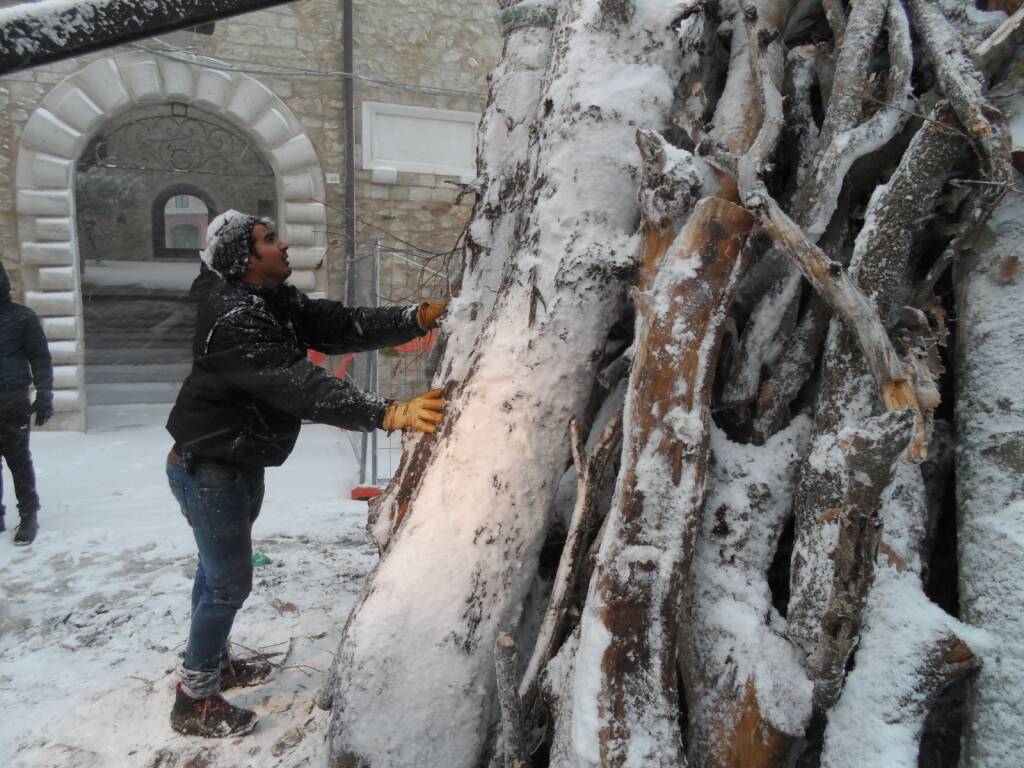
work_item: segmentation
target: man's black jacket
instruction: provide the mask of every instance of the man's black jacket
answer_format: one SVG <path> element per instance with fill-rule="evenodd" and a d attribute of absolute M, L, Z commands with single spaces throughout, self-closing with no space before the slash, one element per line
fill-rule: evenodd
<path fill-rule="evenodd" d="M 389 401 L 364 391 L 312 364 L 306 356 L 308 348 L 334 355 L 402 344 L 424 334 L 416 322 L 416 306 L 371 309 L 349 308 L 335 301 L 312 300 L 290 285 L 267 289 L 215 277 L 199 279 L 192 292 L 200 297 L 192 370 L 183 384 L 166 426 L 180 449 L 195 456 L 257 466 L 282 465 L 294 446 L 302 418 L 362 432 L 380 427 Z"/>
<path fill-rule="evenodd" d="M 9 279 L 0 264 L 0 409 L 27 411 L 29 403 L 29 385 L 34 384 L 40 402 L 52 402 L 53 378 L 51 358 L 47 342 L 40 322 L 35 312 L 29 308 L 11 301 Z"/>

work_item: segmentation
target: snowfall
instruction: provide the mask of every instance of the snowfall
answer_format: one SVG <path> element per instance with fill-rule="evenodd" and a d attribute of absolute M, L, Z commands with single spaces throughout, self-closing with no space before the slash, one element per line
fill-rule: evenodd
<path fill-rule="evenodd" d="M 325 760 L 328 716 L 314 702 L 338 643 L 341 628 L 376 557 L 376 549 L 365 531 L 366 503 L 349 500 L 359 470 L 347 433 L 322 425 L 304 425 L 295 452 L 284 466 L 267 470 L 265 503 L 254 529 L 254 547 L 272 562 L 255 570 L 253 592 L 236 620 L 232 641 L 237 654 L 268 653 L 280 666 L 271 680 L 262 686 L 228 692 L 227 699 L 259 713 L 256 731 L 236 740 L 207 740 L 177 735 L 168 724 L 176 672 L 188 630 L 190 589 L 197 556 L 189 528 L 169 491 L 163 468 L 171 440 L 163 427 L 168 405 L 91 408 L 87 433 L 35 432 L 30 439 L 41 501 L 40 532 L 33 546 L 15 548 L 12 539 L 17 516 L 10 473 L 3 468 L 8 531 L 0 534 L 0 765 L 6 768 L 143 766 L 147 768 L 219 768 L 320 766 Z"/>

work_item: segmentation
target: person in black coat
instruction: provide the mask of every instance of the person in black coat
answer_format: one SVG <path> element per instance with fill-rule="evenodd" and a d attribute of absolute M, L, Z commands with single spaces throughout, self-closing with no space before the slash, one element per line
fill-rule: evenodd
<path fill-rule="evenodd" d="M 30 545 L 38 532 L 38 513 L 40 505 L 36 489 L 35 474 L 29 447 L 30 416 L 34 413 L 37 427 L 45 424 L 53 415 L 53 375 L 50 351 L 40 322 L 34 310 L 11 301 L 10 282 L 4 267 L 0 263 L 0 455 L 6 460 L 12 475 L 19 509 L 20 523 L 14 538 L 15 545 Z M 2 478 L 0 474 L 0 531 L 5 531 Z M 30 385 L 35 386 L 35 400 L 30 404 Z"/>
<path fill-rule="evenodd" d="M 311 299 L 285 282 L 291 273 L 286 244 L 278 238 L 271 221 L 229 210 L 210 223 L 204 269 L 191 288 L 199 303 L 192 369 L 182 386 L 166 426 L 176 442 L 168 456 L 167 473 L 171 489 L 192 529 L 200 555 L 193 585 L 189 640 L 171 715 L 171 726 L 181 733 L 211 737 L 244 735 L 255 726 L 256 713 L 227 703 L 220 695 L 220 690 L 259 683 L 271 672 L 267 661 L 231 659 L 227 642 L 234 618 L 250 592 L 252 581 L 251 529 L 263 502 L 265 467 L 281 465 L 292 451 L 303 419 L 363 432 L 381 428 L 434 432 L 444 404 L 437 389 L 401 404 L 359 389 L 309 362 L 307 350 L 338 354 L 403 344 L 430 331 L 447 302 L 384 308 L 349 308 L 338 302 Z"/>

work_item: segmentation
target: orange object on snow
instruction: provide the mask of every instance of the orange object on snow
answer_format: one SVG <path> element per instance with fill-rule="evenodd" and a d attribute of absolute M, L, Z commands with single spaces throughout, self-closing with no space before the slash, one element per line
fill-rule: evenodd
<path fill-rule="evenodd" d="M 381 492 L 381 488 L 374 486 L 359 486 L 353 488 L 351 492 L 351 498 L 354 500 L 363 501 L 367 501 L 372 498 L 379 496 Z"/>

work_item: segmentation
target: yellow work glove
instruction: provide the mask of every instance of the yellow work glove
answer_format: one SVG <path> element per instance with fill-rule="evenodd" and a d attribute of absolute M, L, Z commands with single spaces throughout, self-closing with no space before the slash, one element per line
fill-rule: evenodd
<path fill-rule="evenodd" d="M 442 421 L 442 412 L 445 402 L 441 397 L 442 389 L 438 388 L 418 396 L 408 401 L 394 403 L 387 408 L 384 418 L 383 427 L 387 432 L 395 429 L 412 430 L 429 433 L 436 432 L 436 425 Z"/>
<path fill-rule="evenodd" d="M 446 298 L 440 301 L 430 301 L 421 303 L 417 312 L 417 322 L 422 330 L 427 331 L 437 327 L 437 320 L 445 311 L 448 304 L 448 299 Z"/>

